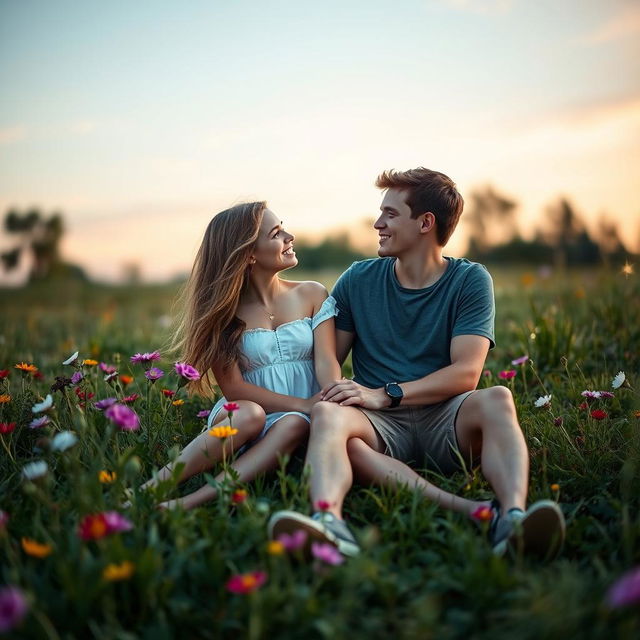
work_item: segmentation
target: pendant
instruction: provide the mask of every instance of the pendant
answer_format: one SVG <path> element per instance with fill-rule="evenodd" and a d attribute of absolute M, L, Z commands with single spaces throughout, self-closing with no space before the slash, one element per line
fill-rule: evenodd
<path fill-rule="evenodd" d="M 272 320 L 273 320 L 275 316 L 273 315 L 275 314 L 269 314 L 269 319 Z"/>

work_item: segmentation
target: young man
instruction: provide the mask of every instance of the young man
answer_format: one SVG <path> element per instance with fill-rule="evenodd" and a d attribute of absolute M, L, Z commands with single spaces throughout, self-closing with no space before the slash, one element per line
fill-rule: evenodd
<path fill-rule="evenodd" d="M 317 510 L 311 518 L 292 511 L 277 512 L 268 525 L 272 537 L 301 528 L 313 538 L 330 542 L 346 555 L 358 554 L 358 544 L 342 519 L 342 501 L 353 483 L 352 468 L 359 476 L 372 481 L 409 484 L 443 506 L 470 514 L 479 504 L 436 489 L 407 465 L 430 466 L 447 475 L 478 460 L 498 499 L 487 505 L 491 510 L 490 540 L 498 554 L 512 547 L 547 558 L 556 555 L 564 539 L 564 517 L 554 501 L 539 501 L 525 511 L 528 480 L 528 454 L 509 389 L 501 386 L 475 391 L 489 348 L 494 346 L 494 303 L 491 277 L 483 266 L 463 259 L 443 257 L 442 251 L 458 223 L 464 203 L 452 180 L 442 173 L 420 168 L 404 172 L 388 171 L 379 176 L 375 185 L 385 190 L 380 215 L 374 225 L 379 235 L 379 258 L 355 263 L 338 279 L 333 292 L 340 312 L 336 319 L 338 359 L 342 362 L 352 348 L 354 379 L 337 381 L 325 387 L 312 411 L 307 461 L 311 469 L 311 500 Z"/>

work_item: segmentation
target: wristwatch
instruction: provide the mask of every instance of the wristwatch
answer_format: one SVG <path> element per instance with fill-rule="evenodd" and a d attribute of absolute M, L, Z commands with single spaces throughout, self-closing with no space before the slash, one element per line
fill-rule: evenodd
<path fill-rule="evenodd" d="M 389 408 L 393 408 L 397 407 L 400 403 L 402 399 L 404 394 L 402 389 L 397 382 L 390 382 L 386 383 L 384 388 L 387 395 L 391 400 L 391 405 L 390 403 Z"/>

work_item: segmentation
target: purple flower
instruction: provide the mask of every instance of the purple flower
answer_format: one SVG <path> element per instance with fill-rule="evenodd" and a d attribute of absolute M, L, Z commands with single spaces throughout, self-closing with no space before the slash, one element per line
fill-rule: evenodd
<path fill-rule="evenodd" d="M 94 403 L 95 408 L 99 410 L 103 410 L 113 405 L 117 402 L 117 398 L 109 397 Z"/>
<path fill-rule="evenodd" d="M 609 608 L 618 608 L 633 604 L 640 604 L 640 565 L 622 575 L 609 589 L 605 597 L 605 602 Z"/>
<path fill-rule="evenodd" d="M 146 371 L 144 375 L 149 381 L 154 382 L 164 376 L 164 371 L 156 367 L 153 367 Z"/>
<path fill-rule="evenodd" d="M 529 356 L 528 355 L 524 355 L 520 357 L 513 360 L 512 360 L 511 364 L 514 366 L 521 365 L 525 363 L 529 360 Z"/>
<path fill-rule="evenodd" d="M 197 415 L 198 418 L 208 418 L 208 417 L 210 414 L 211 410 L 210 409 L 206 409 L 198 412 Z"/>
<path fill-rule="evenodd" d="M 51 422 L 48 416 L 44 415 L 39 418 L 36 418 L 29 423 L 29 428 L 34 429 L 40 428 L 45 426 Z"/>
<path fill-rule="evenodd" d="M 290 534 L 283 533 L 279 535 L 277 539 L 284 547 L 289 552 L 293 552 L 303 547 L 306 542 L 308 536 L 307 532 L 301 529 L 299 529 Z"/>
<path fill-rule="evenodd" d="M 126 518 L 117 511 L 109 511 L 103 513 L 104 519 L 108 529 L 109 533 L 117 533 L 131 530 L 133 528 L 133 524 Z"/>
<path fill-rule="evenodd" d="M 116 372 L 116 367 L 112 365 L 109 365 L 103 362 L 100 362 L 99 367 L 105 374 L 112 374 Z"/>
<path fill-rule="evenodd" d="M 344 563 L 344 558 L 340 552 L 332 545 L 327 543 L 320 543 L 314 542 L 311 546 L 312 555 L 317 559 L 326 564 L 335 566 Z"/>
<path fill-rule="evenodd" d="M 615 396 L 616 395 L 612 392 L 606 391 L 599 391 L 601 399 L 602 398 L 614 398 Z"/>
<path fill-rule="evenodd" d="M 80 371 L 75 371 L 71 378 L 72 385 L 73 384 L 77 384 L 82 380 L 84 376 L 83 375 Z"/>
<path fill-rule="evenodd" d="M 138 416 L 134 410 L 122 404 L 114 403 L 105 410 L 105 416 L 120 428 L 120 429 L 130 431 L 137 430 L 139 427 L 139 420 Z"/>
<path fill-rule="evenodd" d="M 175 363 L 175 370 L 177 374 L 187 381 L 197 381 L 200 377 L 200 373 L 192 366 L 188 364 L 184 363 Z"/>
<path fill-rule="evenodd" d="M 586 390 L 581 392 L 581 396 L 582 396 L 589 399 L 597 399 L 601 397 L 602 393 L 602 392 L 598 391 Z"/>
<path fill-rule="evenodd" d="M 161 358 L 159 351 L 152 351 L 154 352 L 137 353 L 130 358 L 131 362 L 135 364 L 146 363 L 157 360 Z"/>
<path fill-rule="evenodd" d="M 7 586 L 0 589 L 0 634 L 10 630 L 19 624 L 25 616 L 28 609 L 28 603 L 23 593 L 19 588 L 12 586 Z"/>

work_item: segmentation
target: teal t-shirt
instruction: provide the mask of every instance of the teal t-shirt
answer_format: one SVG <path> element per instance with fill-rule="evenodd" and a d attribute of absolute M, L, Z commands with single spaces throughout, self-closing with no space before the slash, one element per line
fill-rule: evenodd
<path fill-rule="evenodd" d="M 450 364 L 450 344 L 453 337 L 461 335 L 480 335 L 489 339 L 491 347 L 495 346 L 494 337 L 495 306 L 491 276 L 483 265 L 459 258 L 448 258 L 448 267 L 436 283 L 424 289 L 408 289 L 401 286 L 394 272 L 395 258 L 376 258 L 353 263 L 336 282 L 332 294 L 336 300 L 339 313 L 335 320 L 337 329 L 355 333 L 352 349 L 354 380 L 368 388 L 378 388 L 391 381 L 405 382 L 421 378 Z"/>

